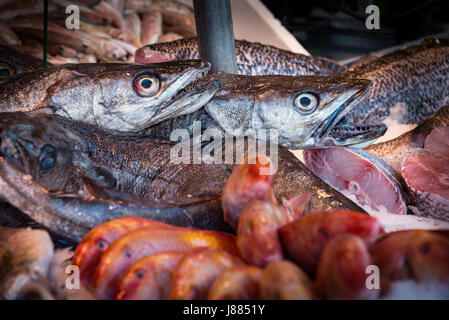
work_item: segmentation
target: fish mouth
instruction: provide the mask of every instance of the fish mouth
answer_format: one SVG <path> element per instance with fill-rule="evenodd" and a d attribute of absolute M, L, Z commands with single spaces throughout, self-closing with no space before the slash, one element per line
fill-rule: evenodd
<path fill-rule="evenodd" d="M 355 108 L 357 104 L 371 87 L 371 81 L 367 80 L 361 80 L 353 85 L 351 89 L 347 90 L 337 98 L 332 101 L 331 104 L 339 104 L 327 119 L 319 126 L 314 135 L 317 146 L 345 146 L 363 144 L 376 139 L 385 134 L 387 127 L 383 124 L 355 124 L 349 119 L 345 117 L 349 112 Z"/>

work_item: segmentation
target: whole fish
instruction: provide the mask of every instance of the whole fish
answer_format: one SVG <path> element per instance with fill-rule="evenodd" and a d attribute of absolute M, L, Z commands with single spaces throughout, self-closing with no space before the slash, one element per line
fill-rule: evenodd
<path fill-rule="evenodd" d="M 237 66 L 239 74 L 246 75 L 288 75 L 292 76 L 311 75 L 319 75 L 330 76 L 346 70 L 345 67 L 325 58 L 315 57 L 291 52 L 279 49 L 273 46 L 241 40 L 235 40 Z M 136 51 L 135 61 L 139 63 L 152 63 L 164 61 L 195 59 L 199 59 L 199 52 L 197 38 L 188 38 L 165 43 L 160 43 L 146 46 Z"/>
<path fill-rule="evenodd" d="M 170 299 L 177 300 L 203 300 L 207 298 L 213 284 L 225 271 L 235 267 L 245 265 L 240 259 L 225 251 L 221 250 L 206 248 L 201 248 L 191 251 L 185 255 L 173 272 L 170 294 Z"/>
<path fill-rule="evenodd" d="M 377 265 L 380 269 L 381 283 L 382 290 L 388 289 L 391 282 L 401 280 L 412 279 L 418 282 L 422 282 L 439 283 L 449 287 L 449 240 L 448 231 L 405 230 L 386 234 L 375 242 L 370 249 L 373 264 Z"/>
<path fill-rule="evenodd" d="M 102 253 L 107 250 L 110 244 L 120 237 L 136 229 L 153 225 L 164 225 L 163 223 L 147 219 L 132 217 L 128 217 L 111 220 L 92 229 L 83 239 L 77 247 L 72 260 L 73 264 L 79 267 L 80 273 L 80 279 L 86 286 L 90 284 L 97 265 L 101 258 Z"/>
<path fill-rule="evenodd" d="M 202 80 L 209 82 L 219 81 L 221 86 L 212 99 L 196 112 L 190 113 L 184 112 L 177 117 L 173 114 L 171 119 L 150 127 L 142 133 L 155 138 L 169 139 L 175 129 L 187 130 L 193 136 L 195 125 L 204 131 L 215 132 L 237 137 L 246 136 L 253 139 L 258 139 L 261 131 L 265 131 L 264 139 L 270 139 L 272 132 L 277 134 L 278 144 L 290 149 L 298 149 L 348 145 L 365 144 L 373 141 L 384 134 L 387 126 L 366 124 L 357 126 L 348 121 L 344 116 L 357 106 L 359 101 L 370 89 L 370 81 L 364 80 L 355 80 L 347 81 L 330 77 L 314 76 L 293 77 L 289 76 L 249 76 L 228 74 L 220 72 L 210 75 Z"/>
<path fill-rule="evenodd" d="M 227 270 L 214 281 L 208 293 L 208 300 L 260 300 L 260 295 L 259 282 L 263 272 L 260 268 L 253 266 L 237 266 Z"/>
<path fill-rule="evenodd" d="M 250 202 L 255 199 L 264 200 L 275 200 L 272 191 L 272 186 L 275 170 L 269 158 L 265 156 L 256 156 L 255 159 L 247 159 L 244 164 L 235 167 L 232 173 L 228 179 L 223 189 L 222 196 L 222 208 L 225 221 L 236 231 L 239 224 L 240 214 L 244 207 Z"/>
<path fill-rule="evenodd" d="M 330 240 L 341 234 L 354 234 L 358 236 L 368 245 L 372 244 L 382 231 L 379 221 L 377 219 L 361 213 L 346 211 L 332 211 L 330 212 L 317 212 L 289 223 L 280 228 L 279 232 L 286 255 L 290 259 L 295 262 L 308 273 L 314 274 L 318 266 L 323 251 Z"/>
<path fill-rule="evenodd" d="M 217 89 L 219 83 L 203 83 L 199 86 L 188 86 L 204 75 L 210 68 L 209 64 L 198 61 L 181 61 L 151 65 L 102 63 L 55 66 L 22 74 L 0 86 L 0 110 L 4 112 L 21 111 L 25 112 L 43 110 L 48 113 L 54 113 L 65 117 L 90 123 L 106 128 L 124 131 L 137 131 L 163 120 L 173 112 L 196 110 L 211 98 Z"/>
<path fill-rule="evenodd" d="M 47 232 L 42 230 L 25 229 L 0 227 L 0 298 L 7 299 L 16 299 L 24 286 L 33 281 L 42 279 L 46 277 L 54 251 L 53 244 Z"/>
<path fill-rule="evenodd" d="M 270 261 L 283 259 L 283 252 L 281 242 L 278 233 L 278 228 L 285 224 L 285 216 L 281 207 L 269 201 L 253 200 L 245 206 L 241 213 L 238 226 L 237 235 L 237 246 L 242 257 L 250 264 L 262 267 L 268 264 Z"/>
<path fill-rule="evenodd" d="M 359 102 L 357 107 L 347 116 L 357 123 L 379 123 L 387 119 L 404 124 L 419 124 L 424 118 L 433 114 L 448 103 L 449 99 L 449 39 L 429 39 L 417 45 L 398 50 L 339 74 L 338 76 L 346 80 L 367 79 L 373 82 L 372 88 Z"/>
<path fill-rule="evenodd" d="M 121 278 L 118 286 L 116 292 L 114 299 L 121 300 L 165 300 L 169 299 L 171 278 L 174 270 L 186 253 L 181 251 L 164 251 L 139 260 L 130 268 L 126 272 Z"/>
<path fill-rule="evenodd" d="M 361 238 L 352 234 L 341 234 L 332 239 L 325 248 L 321 257 L 318 267 L 315 282 L 315 286 L 322 297 L 326 299 L 343 300 L 359 300 L 376 299 L 380 294 L 380 289 L 367 288 L 367 268 L 372 264 L 369 252 L 367 246 Z"/>
<path fill-rule="evenodd" d="M 0 119 L 0 197 L 7 201 L 54 232 L 78 242 L 91 229 L 112 219 L 123 217 L 143 217 L 173 224 L 208 229 L 229 229 L 223 218 L 220 196 L 226 181 L 232 170 L 232 165 L 220 164 L 175 164 L 171 162 L 170 151 L 176 144 L 168 142 L 156 141 L 133 135 L 102 130 L 94 126 L 56 116 L 38 115 L 31 116 L 25 113 L 2 113 Z M 278 169 L 274 177 L 273 192 L 278 199 L 286 199 L 305 192 L 311 193 L 310 210 L 347 209 L 361 211 L 361 209 L 315 176 L 290 152 L 284 148 L 278 147 Z"/>
<path fill-rule="evenodd" d="M 42 62 L 41 60 L 30 55 L 26 55 L 16 50 L 4 45 L 0 45 L 0 83 L 6 82 L 9 79 L 15 75 L 34 70 L 42 68 Z"/>
<path fill-rule="evenodd" d="M 152 255 L 159 252 L 171 250 L 181 251 L 185 252 L 195 248 L 202 247 L 224 250 L 232 254 L 238 254 L 235 242 L 235 237 L 230 234 L 219 232 L 196 230 L 190 229 L 146 227 L 131 232 L 114 241 L 108 249 L 103 254 L 95 272 L 93 280 L 93 289 L 97 298 L 102 299 L 112 299 L 122 274 L 138 260 Z"/>
<path fill-rule="evenodd" d="M 263 271 L 260 281 L 260 290 L 262 299 L 271 300 L 311 300 L 316 298 L 315 290 L 311 281 L 305 272 L 292 262 L 285 260 L 277 260 L 269 263 Z"/>
<path fill-rule="evenodd" d="M 115 218 L 132 216 L 149 218 L 177 225 L 229 230 L 223 219 L 220 208 L 220 192 L 231 170 L 227 165 L 183 164 L 174 164 L 171 160 L 172 143 L 150 140 L 130 135 L 120 135 L 100 130 L 93 126 L 68 120 L 55 116 L 39 116 L 31 117 L 23 113 L 3 113 L 0 118 L 0 134 L 2 143 L 0 153 L 0 172 L 1 197 L 57 234 L 65 235 L 73 240 L 78 241 L 93 227 Z"/>

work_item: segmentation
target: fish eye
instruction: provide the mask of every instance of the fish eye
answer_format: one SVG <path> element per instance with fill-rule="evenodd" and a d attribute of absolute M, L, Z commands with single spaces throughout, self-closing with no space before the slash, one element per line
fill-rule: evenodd
<path fill-rule="evenodd" d="M 314 94 L 310 93 L 302 93 L 297 96 L 294 101 L 294 105 L 297 111 L 302 114 L 310 114 L 314 112 L 318 106 L 319 102 L 317 97 Z"/>
<path fill-rule="evenodd" d="M 42 148 L 39 161 L 39 170 L 42 175 L 48 174 L 54 167 L 56 163 L 56 151 L 54 147 L 50 145 L 46 145 Z"/>
<path fill-rule="evenodd" d="M 158 78 L 154 75 L 144 74 L 145 75 L 140 75 L 135 78 L 133 83 L 133 87 L 136 93 L 141 96 L 144 97 L 149 97 L 153 96 L 159 91 L 160 87 L 160 82 Z"/>
<path fill-rule="evenodd" d="M 137 270 L 136 272 L 136 276 L 140 279 L 142 279 L 144 276 L 144 271 L 142 270 Z"/>

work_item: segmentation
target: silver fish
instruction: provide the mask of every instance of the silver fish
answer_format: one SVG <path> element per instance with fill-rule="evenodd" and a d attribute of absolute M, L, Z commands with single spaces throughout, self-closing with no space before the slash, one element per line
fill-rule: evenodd
<path fill-rule="evenodd" d="M 220 72 L 205 77 L 211 81 L 216 78 L 221 84 L 220 88 L 212 99 L 199 111 L 185 115 L 179 113 L 177 117 L 148 128 L 141 133 L 157 138 L 169 139 L 174 129 L 187 129 L 192 136 L 195 121 L 200 121 L 202 129 L 216 129 L 224 134 L 235 136 L 247 136 L 257 140 L 259 130 L 272 131 L 277 130 L 279 145 L 291 149 L 297 149 L 364 144 L 372 142 L 386 132 L 386 125 L 365 125 L 357 127 L 345 119 L 345 115 L 358 105 L 358 101 L 370 90 L 370 81 L 361 79 L 348 81 L 338 78 L 319 76 L 249 76 L 228 74 Z"/>
<path fill-rule="evenodd" d="M 40 110 L 47 113 L 53 113 L 76 120 L 80 120 L 106 128 L 124 131 L 138 131 L 167 118 L 173 113 L 182 110 L 186 112 L 199 108 L 210 99 L 218 88 L 218 83 L 210 83 L 201 87 L 193 86 L 185 87 L 193 83 L 200 78 L 209 70 L 210 65 L 199 61 L 179 61 L 157 64 L 115 64 L 109 63 L 54 66 L 22 74 L 0 85 L 0 110 L 4 112 L 19 111 L 27 112 Z"/>

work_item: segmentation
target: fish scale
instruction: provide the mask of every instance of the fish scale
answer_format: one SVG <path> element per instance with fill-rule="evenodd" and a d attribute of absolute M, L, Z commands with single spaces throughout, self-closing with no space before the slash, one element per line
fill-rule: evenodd
<path fill-rule="evenodd" d="M 302 54 L 291 52 L 277 48 L 273 46 L 242 40 L 235 40 L 236 57 L 237 67 L 239 74 L 250 75 L 288 75 L 292 76 L 311 75 L 321 75 L 330 76 L 346 70 L 346 67 L 328 59 L 319 57 L 314 57 Z M 145 50 L 155 51 L 166 54 L 172 60 L 200 59 L 197 38 L 187 38 L 170 42 L 153 44 L 140 49 L 136 53 L 136 61 L 139 62 L 139 55 L 144 56 Z"/>
<path fill-rule="evenodd" d="M 354 79 L 367 79 L 373 82 L 372 88 L 367 93 L 358 103 L 357 107 L 352 110 L 347 116 L 357 123 L 379 123 L 390 117 L 402 124 L 419 124 L 425 118 L 435 113 L 449 101 L 449 39 L 428 39 L 419 44 L 395 51 L 391 53 L 338 74 L 337 76 L 347 80 Z"/>

